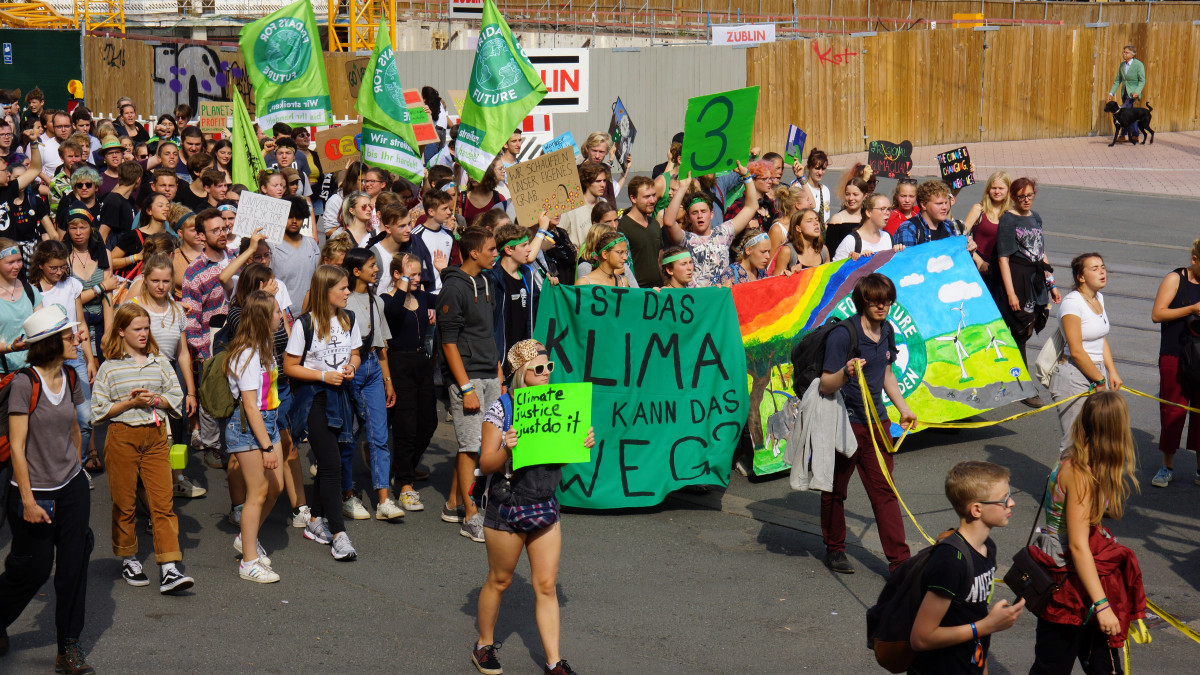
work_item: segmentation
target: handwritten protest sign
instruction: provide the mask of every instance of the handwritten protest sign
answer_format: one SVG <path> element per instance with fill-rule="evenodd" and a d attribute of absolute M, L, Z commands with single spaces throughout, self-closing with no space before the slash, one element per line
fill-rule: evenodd
<path fill-rule="evenodd" d="M 936 155 L 942 180 L 953 189 L 958 189 L 975 183 L 974 175 L 971 169 L 971 162 L 967 148 L 965 146 Z"/>
<path fill-rule="evenodd" d="M 362 127 L 359 123 L 327 128 L 317 133 L 314 139 L 316 148 L 323 170 L 328 173 L 334 173 L 343 169 L 351 163 L 359 161 Z"/>
<path fill-rule="evenodd" d="M 562 214 L 585 204 L 573 153 L 569 147 L 511 166 L 506 170 L 507 180 L 519 224 L 526 227 L 537 224 L 539 211 L 545 210 L 548 216 Z"/>
<path fill-rule="evenodd" d="M 618 98 L 612 107 L 613 111 L 608 132 L 613 144 L 614 156 L 618 166 L 624 167 L 629 157 L 637 132 L 636 128 L 633 124 L 624 103 Z"/>
<path fill-rule="evenodd" d="M 785 146 L 785 156 L 786 164 L 790 166 L 798 159 L 802 159 L 807 136 L 806 132 L 795 125 L 789 125 Z"/>
<path fill-rule="evenodd" d="M 245 190 L 240 198 L 232 232 L 236 237 L 250 237 L 256 229 L 262 228 L 268 242 L 273 243 L 281 243 L 288 216 L 291 208 L 290 202 L 251 192 Z"/>
<path fill-rule="evenodd" d="M 215 133 L 222 133 L 231 126 L 234 107 L 232 102 L 199 101 L 198 106 L 196 123 L 202 133 L 208 134 Z"/>
<path fill-rule="evenodd" d="M 561 505 L 597 509 L 650 506 L 660 503 L 668 493 L 688 484 L 727 484 L 731 461 L 747 415 L 746 360 L 732 297 L 727 289 L 709 288 L 653 291 L 595 286 L 544 286 L 534 335 L 545 343 L 550 359 L 556 363 L 555 378 L 563 382 L 590 382 L 593 386 L 593 421 L 596 441 L 588 462 L 565 465 L 558 494 Z"/>
<path fill-rule="evenodd" d="M 878 140 L 870 142 L 868 150 L 868 163 L 877 177 L 900 178 L 907 177 L 912 167 L 912 144 L 908 140 L 898 144 Z"/>
<path fill-rule="evenodd" d="M 750 396 L 749 427 L 755 448 L 754 473 L 764 475 L 789 468 L 784 458 L 787 437 L 793 421 L 791 351 L 804 335 L 831 318 L 845 318 L 857 312 L 850 294 L 858 280 L 875 271 L 895 281 L 897 296 L 887 315 L 895 334 L 897 353 L 892 369 L 902 395 L 920 421 L 937 422 L 956 421 L 1036 394 L 1018 348 L 964 245 L 949 238 L 895 252 L 890 250 L 853 260 L 847 259 L 756 283 L 734 286 L 732 293 L 746 350 Z M 900 417 L 889 403 L 887 413 L 894 424 Z"/>
<path fill-rule="evenodd" d="M 424 108 L 424 102 L 419 91 L 415 89 L 405 89 L 403 92 L 405 101 L 418 145 L 424 145 L 438 142 L 439 140 L 435 126 Z"/>
<path fill-rule="evenodd" d="M 351 59 L 345 62 L 345 72 L 349 87 L 349 91 L 351 98 L 357 99 L 360 88 L 370 59 L 367 57 Z"/>
<path fill-rule="evenodd" d="M 467 92 L 464 90 L 448 90 L 449 102 L 451 110 L 449 114 L 453 116 L 460 116 L 467 97 Z"/>
<path fill-rule="evenodd" d="M 576 143 L 572 133 L 569 131 L 558 136 L 543 144 L 542 149 L 542 153 L 547 154 L 565 148 L 570 147 L 577 158 L 580 154 Z"/>
<path fill-rule="evenodd" d="M 592 397 L 592 384 L 584 382 L 526 387 L 513 390 L 513 429 L 518 433 L 518 444 L 513 450 L 513 469 L 544 464 L 565 464 L 590 461 L 591 452 L 584 445 L 591 423 Z"/>
<path fill-rule="evenodd" d="M 715 173 L 723 173 L 734 169 L 735 161 L 748 161 L 752 132 L 757 110 L 759 87 L 755 86 L 721 93 L 697 97 L 689 99 L 685 116 L 684 141 L 681 158 L 680 176 L 686 176 L 689 172 L 695 177 Z"/>

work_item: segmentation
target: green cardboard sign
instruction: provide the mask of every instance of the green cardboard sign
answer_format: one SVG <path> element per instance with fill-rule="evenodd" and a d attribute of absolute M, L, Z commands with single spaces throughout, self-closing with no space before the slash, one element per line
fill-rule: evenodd
<path fill-rule="evenodd" d="M 565 464 L 590 461 L 591 451 L 583 446 L 591 424 L 592 396 L 592 383 L 551 384 L 513 389 L 513 429 L 518 433 L 518 443 L 513 449 L 513 469 L 544 464 Z"/>
<path fill-rule="evenodd" d="M 681 156 L 680 177 L 686 176 L 690 172 L 693 177 L 709 174 L 723 173 L 734 169 L 736 161 L 745 161 L 749 154 L 752 132 L 756 115 L 759 92 L 759 87 L 755 86 L 736 90 L 689 99 L 685 117 L 683 146 Z"/>

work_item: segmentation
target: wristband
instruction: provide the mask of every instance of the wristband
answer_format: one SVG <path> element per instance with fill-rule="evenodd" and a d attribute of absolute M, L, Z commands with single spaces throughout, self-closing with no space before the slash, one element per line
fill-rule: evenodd
<path fill-rule="evenodd" d="M 743 177 L 743 182 L 748 185 L 754 181 L 756 177 L 754 174 L 749 174 Z"/>
<path fill-rule="evenodd" d="M 547 238 L 551 238 L 551 236 L 549 232 L 545 230 L 541 229 L 539 229 L 537 233 L 538 236 L 541 236 Z"/>
<path fill-rule="evenodd" d="M 325 377 L 326 371 L 321 371 L 320 376 L 320 380 L 324 385 L 325 381 Z"/>
<path fill-rule="evenodd" d="M 979 633 L 977 629 L 976 624 L 973 622 L 969 624 L 975 640 L 979 640 Z"/>
<path fill-rule="evenodd" d="M 460 387 L 460 396 L 465 396 L 465 395 L 474 391 L 474 384 L 469 383 Z"/>

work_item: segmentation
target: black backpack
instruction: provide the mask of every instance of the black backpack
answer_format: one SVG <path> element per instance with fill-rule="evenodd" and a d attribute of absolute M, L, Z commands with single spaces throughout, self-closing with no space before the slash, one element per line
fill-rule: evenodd
<path fill-rule="evenodd" d="M 793 370 L 793 391 L 797 397 L 802 397 L 814 379 L 818 378 L 822 375 L 827 338 L 834 329 L 843 325 L 848 329 L 850 336 L 848 359 L 860 357 L 858 345 L 858 332 L 848 319 L 836 319 L 830 318 L 826 323 L 811 331 L 801 339 L 793 349 L 791 355 Z"/>
<path fill-rule="evenodd" d="M 952 529 L 940 535 L 938 543 L 924 549 L 911 557 L 893 572 L 878 597 L 876 604 L 867 610 L 867 648 L 873 650 L 878 664 L 892 673 L 904 673 L 911 667 L 916 655 L 910 644 L 910 637 L 914 621 L 924 597 L 921 587 L 923 572 L 935 548 L 941 545 L 947 545 L 956 549 L 966 563 L 969 578 L 974 579 L 972 557 L 969 544 Z"/>

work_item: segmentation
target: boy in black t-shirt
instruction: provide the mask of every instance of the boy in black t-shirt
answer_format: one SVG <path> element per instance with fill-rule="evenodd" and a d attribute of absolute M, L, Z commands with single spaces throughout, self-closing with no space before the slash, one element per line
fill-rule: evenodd
<path fill-rule="evenodd" d="M 1012 605 L 1002 599 L 987 610 L 994 585 L 996 546 L 989 536 L 991 528 L 1007 526 L 1013 504 L 1008 470 L 990 462 L 965 461 L 957 464 L 947 473 L 944 492 L 960 518 L 959 528 L 951 536 L 961 537 L 969 545 L 973 557 L 970 566 L 974 576 L 969 576 L 967 563 L 958 549 L 948 545 L 935 547 L 921 575 L 924 598 L 913 623 L 910 642 L 917 655 L 909 671 L 914 674 L 984 673 L 991 634 L 1011 628 L 1024 609 L 1025 600 Z"/>

